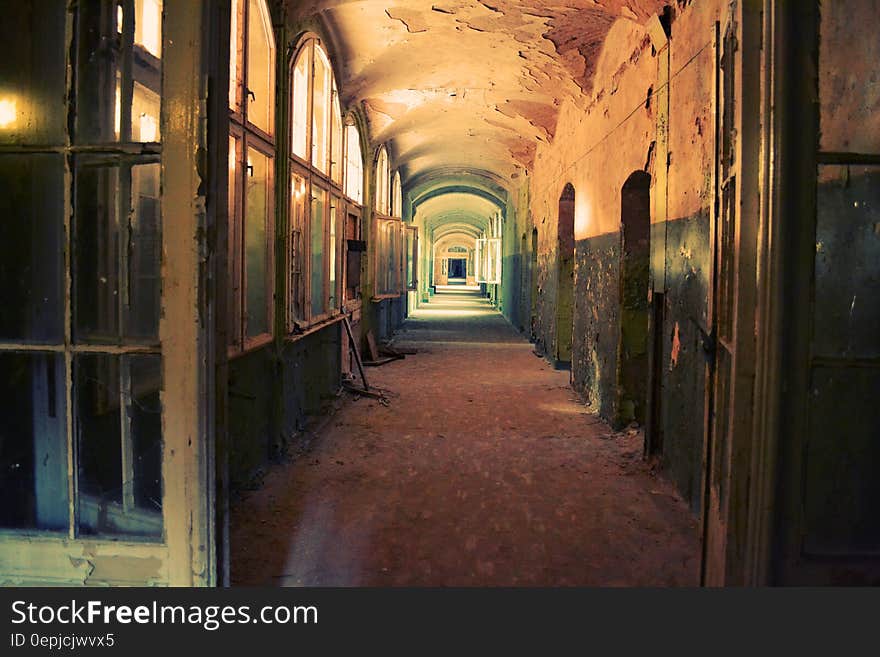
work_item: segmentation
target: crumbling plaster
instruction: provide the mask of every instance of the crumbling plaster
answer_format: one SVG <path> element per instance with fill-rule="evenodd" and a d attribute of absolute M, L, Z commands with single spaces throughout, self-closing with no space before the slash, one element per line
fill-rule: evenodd
<path fill-rule="evenodd" d="M 391 142 L 393 158 L 407 178 L 444 167 L 488 170 L 509 181 L 533 164 L 536 144 L 547 144 L 555 133 L 559 109 L 567 102 L 582 107 L 591 90 L 598 56 L 607 33 L 620 18 L 632 26 L 644 21 L 666 4 L 661 0 L 556 0 L 499 0 L 393 1 L 385 0 L 288 2 L 288 15 L 294 23 L 319 13 L 336 43 L 343 104 L 363 106 L 374 142 Z"/>

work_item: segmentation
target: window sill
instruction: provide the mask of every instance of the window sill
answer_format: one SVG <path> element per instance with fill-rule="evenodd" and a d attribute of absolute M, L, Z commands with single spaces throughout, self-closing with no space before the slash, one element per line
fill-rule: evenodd
<path fill-rule="evenodd" d="M 230 347 L 228 351 L 228 359 L 233 360 L 258 350 L 272 343 L 273 339 L 270 334 L 265 334 L 255 338 L 251 338 L 245 343 L 242 349 L 237 346 Z"/>
<path fill-rule="evenodd" d="M 378 301 L 383 301 L 383 300 L 399 298 L 403 293 L 394 293 L 392 294 L 385 294 L 375 295 L 371 297 L 371 301 L 377 302 Z"/>
<path fill-rule="evenodd" d="M 285 342 L 295 342 L 312 334 L 320 331 L 342 321 L 347 315 L 339 311 L 335 311 L 331 316 L 323 316 L 318 320 L 308 325 L 304 325 L 299 331 L 285 336 Z"/>

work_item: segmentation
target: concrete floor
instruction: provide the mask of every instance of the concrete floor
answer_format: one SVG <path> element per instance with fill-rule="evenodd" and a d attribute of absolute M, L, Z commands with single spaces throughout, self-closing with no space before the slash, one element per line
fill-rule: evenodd
<path fill-rule="evenodd" d="M 569 372 L 555 370 L 532 353 L 532 347 L 486 301 L 466 292 L 441 294 L 407 321 L 394 345 L 416 347 L 420 353 L 366 372 L 372 384 L 389 391 L 390 406 L 365 397 L 349 403 L 320 432 L 309 451 L 289 463 L 272 468 L 260 490 L 249 492 L 232 510 L 232 580 L 237 585 L 348 586 L 642 585 L 647 586 L 696 585 L 700 552 L 696 522 L 670 484 L 642 460 L 642 435 L 636 430 L 615 433 L 579 402 L 568 384 Z"/>

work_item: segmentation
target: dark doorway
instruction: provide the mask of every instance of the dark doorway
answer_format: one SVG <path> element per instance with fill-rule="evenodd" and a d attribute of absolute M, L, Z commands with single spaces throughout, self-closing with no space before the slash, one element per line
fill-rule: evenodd
<path fill-rule="evenodd" d="M 642 171 L 638 171 L 629 176 L 622 189 L 621 202 L 620 300 L 620 330 L 618 354 L 618 394 L 616 416 L 616 423 L 621 426 L 635 421 L 643 425 L 646 417 L 649 381 L 649 355 L 648 351 L 650 258 L 650 175 Z"/>
<path fill-rule="evenodd" d="M 572 348 L 574 290 L 574 228 L 575 188 L 567 183 L 559 200 L 557 258 L 556 339 L 555 364 L 556 368 L 566 368 L 571 366 Z"/>
<path fill-rule="evenodd" d="M 450 284 L 454 283 L 453 279 L 459 279 L 466 280 L 467 272 L 467 260 L 463 258 L 449 259 L 448 264 L 448 276 Z"/>

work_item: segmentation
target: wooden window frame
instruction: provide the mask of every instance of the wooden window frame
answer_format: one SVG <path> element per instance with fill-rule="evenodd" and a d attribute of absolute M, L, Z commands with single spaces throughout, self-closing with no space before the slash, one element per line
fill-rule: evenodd
<path fill-rule="evenodd" d="M 228 311 L 230 329 L 228 351 L 230 357 L 235 357 L 264 346 L 272 341 L 274 333 L 275 298 L 275 165 L 277 154 L 274 136 L 251 122 L 247 113 L 247 89 L 249 42 L 249 0 L 232 0 L 233 26 L 238 28 L 237 34 L 230 34 L 230 44 L 234 41 L 239 45 L 235 53 L 237 78 L 230 81 L 230 98 L 235 100 L 234 107 L 229 107 L 229 135 L 237 140 L 239 150 L 235 155 L 235 179 L 229 179 L 229 187 L 234 190 L 234 207 L 229 207 L 229 284 L 232 289 Z M 266 248 L 267 284 L 266 295 L 268 331 L 254 336 L 248 336 L 247 277 L 245 237 L 246 218 L 246 182 L 248 175 L 247 153 L 250 148 L 268 157 L 269 162 L 267 170 L 268 188 L 266 214 Z M 277 44 L 271 31 L 273 53 L 271 65 L 274 70 Z M 253 0 L 259 3 L 268 11 L 264 0 Z M 276 98 L 274 94 L 269 106 L 275 107 Z M 275 113 L 274 108 L 272 114 L 274 122 Z"/>
<path fill-rule="evenodd" d="M 304 180 L 305 204 L 301 229 L 302 249 L 298 255 L 302 262 L 300 281 L 300 289 L 295 289 L 291 277 L 293 264 L 291 247 L 297 230 L 291 213 L 286 239 L 286 279 L 288 288 L 285 295 L 287 340 L 295 339 L 306 330 L 331 319 L 343 311 L 344 274 L 343 220 L 351 206 L 362 207 L 344 195 L 347 166 L 346 155 L 346 124 L 340 107 L 339 135 L 334 130 L 334 109 L 338 99 L 338 89 L 331 59 L 319 36 L 306 33 L 298 43 L 288 63 L 288 74 L 291 85 L 288 100 L 291 131 L 287 146 L 291 182 L 295 174 Z M 330 213 L 335 204 L 337 214 L 335 255 L 336 306 L 330 309 L 329 278 L 329 264 L 323 267 L 323 313 L 313 313 L 312 258 L 312 198 L 316 189 L 328 193 L 322 220 L 324 224 L 323 237 L 325 264 L 330 262 Z M 327 107 L 327 128 L 328 132 L 326 172 L 312 163 L 315 101 L 314 94 L 315 58 L 321 56 L 326 61 L 330 75 L 330 90 Z M 299 91 L 293 84 L 294 69 L 301 56 L 311 57 L 308 67 L 306 98 L 306 129 L 305 150 L 308 157 L 302 157 L 293 151 L 294 138 L 292 122 L 294 101 Z M 342 161 L 337 163 L 340 174 L 334 179 L 333 151 L 338 139 L 342 141 Z M 302 317 L 294 317 L 294 299 L 299 299 Z M 303 54 L 308 47 L 309 53 Z"/>

